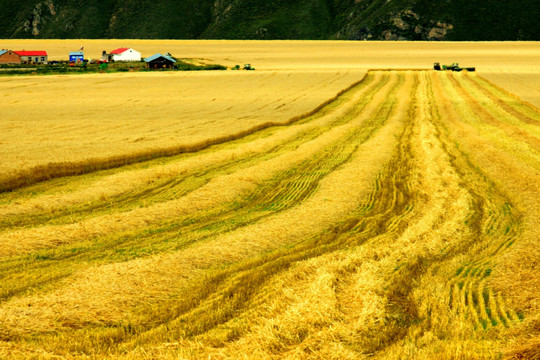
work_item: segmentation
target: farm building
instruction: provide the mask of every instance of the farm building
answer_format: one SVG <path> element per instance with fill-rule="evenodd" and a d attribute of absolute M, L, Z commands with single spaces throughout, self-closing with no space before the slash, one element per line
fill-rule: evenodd
<path fill-rule="evenodd" d="M 173 68 L 173 67 L 176 62 L 177 61 L 170 56 L 157 53 L 145 59 L 146 65 L 147 68 L 152 69 Z"/>
<path fill-rule="evenodd" d="M 28 51 L 22 50 L 24 51 L 16 51 L 16 53 L 20 56 L 21 60 L 21 62 L 26 63 L 46 63 L 48 60 L 48 55 L 46 51 Z"/>
<path fill-rule="evenodd" d="M 103 62 L 112 62 L 113 60 L 113 55 L 106 52 L 108 51 L 104 50 L 103 49 L 102 54 L 100 61 Z"/>
<path fill-rule="evenodd" d="M 84 54 L 82 51 L 78 51 L 76 52 L 70 52 L 69 55 L 69 61 L 72 62 L 82 62 L 84 59 Z"/>
<path fill-rule="evenodd" d="M 0 64 L 20 64 L 21 62 L 21 56 L 15 52 L 10 50 L 0 50 Z"/>
<path fill-rule="evenodd" d="M 111 50 L 112 60 L 115 61 L 141 61 L 141 53 L 131 48 L 119 48 L 112 51 Z"/>

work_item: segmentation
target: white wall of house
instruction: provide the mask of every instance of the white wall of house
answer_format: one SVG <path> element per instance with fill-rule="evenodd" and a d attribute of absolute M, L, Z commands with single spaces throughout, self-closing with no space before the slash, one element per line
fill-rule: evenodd
<path fill-rule="evenodd" d="M 133 49 L 129 48 L 129 49 L 120 54 L 113 54 L 113 60 L 116 61 L 141 61 L 141 53 Z"/>

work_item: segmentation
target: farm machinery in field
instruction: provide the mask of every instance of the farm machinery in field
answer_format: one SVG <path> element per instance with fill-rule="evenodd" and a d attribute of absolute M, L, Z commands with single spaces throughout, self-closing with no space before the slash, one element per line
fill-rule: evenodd
<path fill-rule="evenodd" d="M 433 66 L 433 69 L 437 71 L 442 71 L 447 70 L 457 72 L 459 72 L 463 70 L 468 70 L 466 71 L 472 72 L 476 70 L 475 67 L 460 67 L 458 63 L 453 63 L 450 65 L 443 65 L 441 66 L 439 62 L 435 62 Z"/>
<path fill-rule="evenodd" d="M 256 70 L 250 65 L 252 64 L 245 64 L 243 68 L 241 69 L 246 70 Z M 234 70 L 240 70 L 240 65 L 236 65 L 231 69 Z"/>

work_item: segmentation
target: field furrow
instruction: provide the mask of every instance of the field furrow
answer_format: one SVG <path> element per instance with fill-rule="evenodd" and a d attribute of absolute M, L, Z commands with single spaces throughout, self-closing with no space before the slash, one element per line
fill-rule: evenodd
<path fill-rule="evenodd" d="M 540 149 L 540 128 L 537 126 L 529 126 L 500 107 L 497 103 L 493 101 L 475 86 L 471 86 L 471 82 L 466 80 L 467 77 L 461 76 L 452 76 L 451 78 L 458 89 L 469 106 L 484 123 L 491 124 L 502 129 L 506 134 L 526 143 L 530 146 L 537 150 Z"/>
<path fill-rule="evenodd" d="M 540 118 L 534 106 L 524 103 L 517 97 L 497 87 L 480 76 L 466 76 L 467 79 L 475 84 L 478 90 L 480 91 L 492 101 L 501 107 L 506 112 L 524 123 L 538 126 L 540 123 Z"/>

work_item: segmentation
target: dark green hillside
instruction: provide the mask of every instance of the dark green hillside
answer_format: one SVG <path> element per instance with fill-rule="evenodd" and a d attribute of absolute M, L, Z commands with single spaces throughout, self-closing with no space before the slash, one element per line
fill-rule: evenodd
<path fill-rule="evenodd" d="M 170 0 L 161 0 L 157 1 L 145 0 L 127 0 L 123 1 L 117 1 L 107 29 L 107 38 L 147 38 L 166 39 L 183 38 L 187 39 L 196 38 L 206 29 L 211 19 L 211 1 L 185 0 L 180 1 Z"/>
<path fill-rule="evenodd" d="M 373 0 L 215 0 L 103 0 L 94 2 L 79 0 L 0 0 L 0 38 L 134 38 L 181 39 L 204 38 L 245 39 L 359 39 L 418 40 L 539 40 L 540 28 L 539 24 L 540 12 L 537 0 L 522 0 L 518 2 L 499 0 Z"/>
<path fill-rule="evenodd" d="M 214 8 L 214 21 L 202 35 L 203 38 L 214 38 L 259 39 L 328 39 L 333 32 L 333 19 L 331 15 L 331 7 L 326 0 L 313 0 L 309 1 L 301 0 L 280 0 L 274 1 L 242 0 L 232 2 L 228 5 L 224 4 L 221 8 Z"/>
<path fill-rule="evenodd" d="M 454 5 L 452 16 L 455 19 L 456 27 L 455 31 L 449 36 L 449 40 L 540 40 L 540 1 L 532 1 L 528 0 L 518 1 L 496 0 L 485 1 L 477 0 L 453 0 Z"/>

